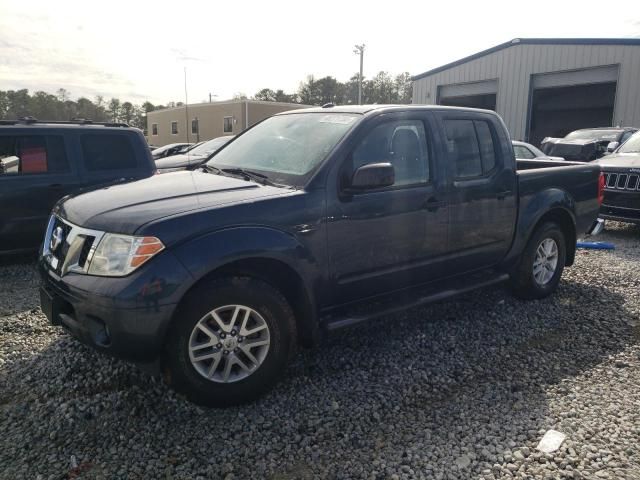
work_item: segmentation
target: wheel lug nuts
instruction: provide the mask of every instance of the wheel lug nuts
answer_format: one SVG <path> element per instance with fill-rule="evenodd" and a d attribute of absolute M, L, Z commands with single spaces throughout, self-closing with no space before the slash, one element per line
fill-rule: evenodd
<path fill-rule="evenodd" d="M 225 337 L 226 339 L 226 335 L 225 333 L 221 333 L 220 336 L 220 337 L 224 339 Z"/>
<path fill-rule="evenodd" d="M 237 353 L 239 350 L 240 349 L 236 347 L 235 349 L 234 347 L 234 353 Z"/>
<path fill-rule="evenodd" d="M 242 342 L 243 341 L 243 337 L 239 336 L 241 337 L 238 337 L 238 342 Z"/>
<path fill-rule="evenodd" d="M 224 350 L 223 353 L 224 355 L 228 355 L 229 351 L 228 350 Z"/>
<path fill-rule="evenodd" d="M 219 342 L 216 346 L 217 348 L 221 348 L 222 346 L 221 342 L 220 344 Z"/>
<path fill-rule="evenodd" d="M 231 333 L 232 336 L 235 336 L 236 335 L 236 331 L 234 330 L 232 330 Z"/>

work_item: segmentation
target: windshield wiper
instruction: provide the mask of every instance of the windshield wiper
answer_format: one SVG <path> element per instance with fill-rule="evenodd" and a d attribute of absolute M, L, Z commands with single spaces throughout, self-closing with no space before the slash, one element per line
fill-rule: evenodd
<path fill-rule="evenodd" d="M 192 169 L 196 169 L 199 168 L 206 172 L 210 173 L 214 173 L 220 175 L 224 175 L 224 172 L 220 169 L 214 166 L 205 163 L 200 165 L 192 167 Z"/>
<path fill-rule="evenodd" d="M 266 175 L 260 173 L 247 170 L 240 168 L 224 168 L 220 171 L 234 175 L 238 175 L 243 177 L 247 180 L 252 180 L 256 182 L 261 183 L 265 185 L 276 186 L 281 186 L 271 181 Z"/>

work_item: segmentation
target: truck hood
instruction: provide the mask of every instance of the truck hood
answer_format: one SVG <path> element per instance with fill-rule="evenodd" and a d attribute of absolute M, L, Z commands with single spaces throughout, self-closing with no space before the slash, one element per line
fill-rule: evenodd
<path fill-rule="evenodd" d="M 217 175 L 200 171 L 177 171 L 129 183 L 110 186 L 90 192 L 65 198 L 54 207 L 55 213 L 72 223 L 86 228 L 116 233 L 131 234 L 143 225 L 161 218 L 197 210 L 221 207 L 225 205 L 256 201 L 261 198 L 289 194 L 292 190 L 284 188 L 265 186 L 238 178 Z"/>
<path fill-rule="evenodd" d="M 621 168 L 640 169 L 640 153 L 618 153 L 605 156 L 593 162 L 601 165 L 603 169 L 610 167 Z"/>

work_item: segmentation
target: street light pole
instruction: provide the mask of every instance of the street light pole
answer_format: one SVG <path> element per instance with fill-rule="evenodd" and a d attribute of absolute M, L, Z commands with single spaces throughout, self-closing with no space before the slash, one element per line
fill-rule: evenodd
<path fill-rule="evenodd" d="M 363 74 L 363 58 L 364 54 L 365 44 L 360 45 L 355 45 L 354 53 L 359 55 L 360 57 L 359 83 L 358 86 L 358 104 L 361 105 L 362 103 L 362 96 Z"/>

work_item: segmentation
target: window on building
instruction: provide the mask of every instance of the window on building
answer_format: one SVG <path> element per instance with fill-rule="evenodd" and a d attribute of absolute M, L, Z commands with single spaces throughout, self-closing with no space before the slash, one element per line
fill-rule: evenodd
<path fill-rule="evenodd" d="M 199 122 L 197 118 L 195 119 L 193 119 L 191 123 L 191 133 L 195 135 L 197 135 L 199 132 Z"/>
<path fill-rule="evenodd" d="M 59 136 L 27 135 L 29 136 L 2 135 L 0 139 L 0 178 L 11 175 L 36 174 L 42 174 L 46 173 L 55 174 L 66 173 L 70 171 L 63 137 Z"/>
<path fill-rule="evenodd" d="M 232 133 L 233 129 L 233 117 L 224 117 L 223 122 L 223 132 L 226 133 Z"/>
<path fill-rule="evenodd" d="M 158 134 L 158 124 L 154 123 L 153 125 L 152 123 L 152 134 L 153 136 L 157 136 Z"/>
<path fill-rule="evenodd" d="M 85 166 L 88 171 L 104 171 L 133 169 L 137 167 L 136 157 L 131 143 L 128 137 L 124 135 L 94 134 L 81 135 L 81 142 Z"/>
<path fill-rule="evenodd" d="M 495 149 L 490 127 L 486 121 L 457 120 L 445 120 L 444 122 L 447 139 L 447 149 L 455 164 L 455 172 L 456 178 L 471 178 L 485 175 L 495 167 L 496 161 Z"/>
<path fill-rule="evenodd" d="M 178 122 L 174 122 L 176 121 L 172 122 L 171 123 L 171 134 L 173 135 L 177 135 L 178 133 Z"/>
<path fill-rule="evenodd" d="M 408 120 L 404 121 L 389 121 L 381 124 L 371 130 L 355 149 L 352 155 L 353 171 L 365 164 L 384 162 L 389 162 L 394 166 L 395 174 L 395 185 L 408 185 L 426 183 L 429 179 L 428 151 L 424 126 L 422 122 L 417 120 Z"/>

